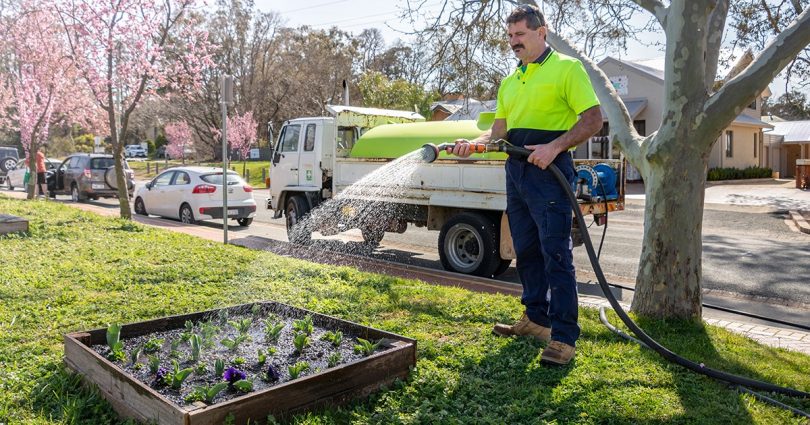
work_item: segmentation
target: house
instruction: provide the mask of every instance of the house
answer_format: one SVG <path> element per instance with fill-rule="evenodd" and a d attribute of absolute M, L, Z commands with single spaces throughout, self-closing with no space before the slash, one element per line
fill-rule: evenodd
<path fill-rule="evenodd" d="M 467 99 L 462 95 L 447 95 L 443 100 L 435 102 L 431 105 L 431 121 L 450 120 L 448 121 L 459 120 L 477 120 L 480 113 L 494 111 L 496 107 L 496 100 L 481 101 L 471 98 Z"/>
<path fill-rule="evenodd" d="M 785 121 L 775 117 L 767 117 L 763 118 L 772 125 L 773 129 L 765 132 L 765 154 L 766 166 L 779 173 L 779 177 L 795 177 L 797 159 L 810 159 L 810 120 L 800 121 Z"/>
<path fill-rule="evenodd" d="M 642 135 L 647 135 L 660 127 L 662 121 L 664 105 L 664 58 L 641 61 L 630 61 L 607 57 L 598 64 L 610 79 L 626 106 L 636 129 Z M 713 147 L 709 159 L 709 168 L 727 167 L 744 168 L 751 166 L 766 167 L 768 163 L 764 157 L 765 149 L 763 130 L 770 130 L 774 126 L 761 120 L 761 109 L 765 98 L 771 95 L 767 90 L 748 106 L 722 133 Z M 579 158 L 619 158 L 605 138 L 603 142 L 598 139 L 592 139 L 583 151 L 575 154 Z M 731 78 L 744 68 L 753 58 L 744 56 L 719 85 Z M 606 121 L 602 131 L 598 136 L 608 136 L 608 125 Z M 634 180 L 633 170 L 628 170 L 628 180 Z"/>

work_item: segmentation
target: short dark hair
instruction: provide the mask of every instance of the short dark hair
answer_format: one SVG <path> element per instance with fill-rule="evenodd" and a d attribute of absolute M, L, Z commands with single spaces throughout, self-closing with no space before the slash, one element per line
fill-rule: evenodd
<path fill-rule="evenodd" d="M 534 30 L 546 25 L 545 19 L 541 11 L 536 6 L 525 4 L 527 5 L 521 5 L 514 9 L 507 18 L 506 23 L 509 24 L 513 24 L 525 20 L 526 25 L 529 29 Z"/>

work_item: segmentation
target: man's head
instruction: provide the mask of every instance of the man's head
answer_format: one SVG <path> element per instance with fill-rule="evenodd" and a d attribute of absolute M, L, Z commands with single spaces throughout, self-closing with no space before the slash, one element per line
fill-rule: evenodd
<path fill-rule="evenodd" d="M 546 23 L 543 15 L 537 7 L 529 5 L 521 5 L 512 12 L 506 19 L 510 46 L 522 63 L 526 64 L 534 60 L 542 54 L 546 47 L 545 41 L 546 33 Z"/>

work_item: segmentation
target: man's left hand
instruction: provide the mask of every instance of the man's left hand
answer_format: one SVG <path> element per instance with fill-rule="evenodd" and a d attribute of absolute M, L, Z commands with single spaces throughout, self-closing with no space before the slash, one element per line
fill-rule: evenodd
<path fill-rule="evenodd" d="M 554 160 L 558 156 L 559 152 L 554 143 L 546 143 L 548 144 L 534 145 L 526 145 L 525 148 L 533 151 L 528 158 L 527 161 L 542 169 L 546 169 Z"/>

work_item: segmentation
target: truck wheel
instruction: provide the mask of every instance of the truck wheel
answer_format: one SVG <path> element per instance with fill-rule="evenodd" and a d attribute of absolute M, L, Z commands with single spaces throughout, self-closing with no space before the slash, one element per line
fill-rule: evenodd
<path fill-rule="evenodd" d="M 0 172 L 7 173 L 15 168 L 17 164 L 17 160 L 12 157 L 7 157 L 0 159 Z"/>
<path fill-rule="evenodd" d="M 289 198 L 286 204 L 285 212 L 286 214 L 286 224 L 288 240 L 294 244 L 303 245 L 307 245 L 311 243 L 311 231 L 306 224 L 306 215 L 310 212 L 305 198 L 300 195 L 296 195 Z"/>
<path fill-rule="evenodd" d="M 381 242 L 384 237 L 385 231 L 384 229 L 373 228 L 369 227 L 361 227 L 361 231 L 364 241 L 368 244 L 377 246 Z"/>
<path fill-rule="evenodd" d="M 457 215 L 448 220 L 442 228 L 439 237 L 438 245 L 441 263 L 446 270 L 486 277 L 492 277 L 501 262 L 496 225 L 483 214 L 466 212 Z"/>

